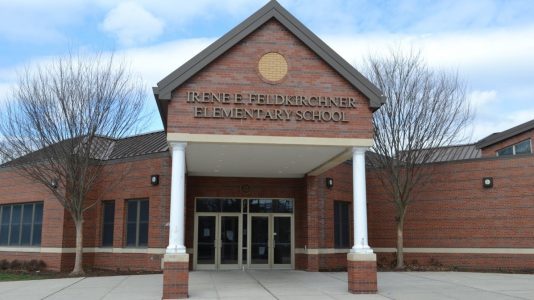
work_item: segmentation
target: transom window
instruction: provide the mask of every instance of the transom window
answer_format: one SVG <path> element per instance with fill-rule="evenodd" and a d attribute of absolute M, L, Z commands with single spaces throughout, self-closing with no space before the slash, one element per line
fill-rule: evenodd
<path fill-rule="evenodd" d="M 521 154 L 530 154 L 532 153 L 531 148 L 531 141 L 532 140 L 528 139 L 513 145 L 504 148 L 496 152 L 497 156 L 520 155 Z"/>
<path fill-rule="evenodd" d="M 256 199 L 224 198 L 196 198 L 196 212 L 242 212 L 246 213 L 247 211 L 253 213 L 293 213 L 293 199 Z"/>
<path fill-rule="evenodd" d="M 0 245 L 5 246 L 39 246 L 41 242 L 43 207 L 43 202 L 35 202 L 37 203 L 13 204 L 0 206 Z"/>

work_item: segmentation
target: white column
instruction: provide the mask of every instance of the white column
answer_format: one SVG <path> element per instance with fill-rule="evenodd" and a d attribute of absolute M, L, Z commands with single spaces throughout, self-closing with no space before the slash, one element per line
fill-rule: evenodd
<path fill-rule="evenodd" d="M 172 156 L 171 194 L 169 233 L 169 244 L 166 250 L 166 254 L 186 254 L 185 239 L 185 176 L 186 168 L 185 153 L 186 143 L 179 143 L 171 142 L 170 145 Z"/>
<path fill-rule="evenodd" d="M 350 251 L 354 253 L 368 254 L 373 253 L 372 249 L 368 246 L 367 220 L 366 197 L 365 161 L 365 153 L 368 148 L 362 147 L 354 147 L 352 152 L 353 170 L 353 216 L 354 238 L 354 245 Z"/>

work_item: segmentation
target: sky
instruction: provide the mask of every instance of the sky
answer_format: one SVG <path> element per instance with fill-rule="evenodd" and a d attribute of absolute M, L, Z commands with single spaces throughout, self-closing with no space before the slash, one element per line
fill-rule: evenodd
<path fill-rule="evenodd" d="M 279 0 L 281 4 L 357 69 L 361 69 L 366 57 L 377 54 L 384 54 L 393 47 L 420 49 L 425 60 L 431 67 L 458 72 L 466 80 L 469 91 L 468 98 L 476 112 L 473 124 L 468 128 L 469 140 L 474 142 L 494 132 L 505 130 L 534 118 L 534 13 L 534 1 L 463 0 L 449 1 L 400 0 L 396 1 L 372 0 Z M 71 51 L 98 52 L 112 52 L 128 61 L 133 71 L 142 77 L 147 89 L 147 103 L 152 121 L 146 131 L 163 129 L 153 98 L 150 93 L 152 86 L 264 5 L 268 0 L 150 0 L 132 1 L 110 0 L 0 0 L 0 101 L 6 100 L 22 69 L 50 61 Z"/>

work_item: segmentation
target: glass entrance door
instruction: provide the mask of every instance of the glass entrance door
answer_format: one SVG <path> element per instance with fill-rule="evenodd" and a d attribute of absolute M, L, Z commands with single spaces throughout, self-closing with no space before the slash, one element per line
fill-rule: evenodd
<path fill-rule="evenodd" d="M 241 238 L 242 234 L 241 215 L 229 213 L 213 213 L 211 214 L 197 214 L 195 230 L 195 250 L 196 256 L 195 265 L 195 269 L 204 270 L 229 269 L 239 269 L 241 266 Z"/>
<path fill-rule="evenodd" d="M 292 260 L 292 227 L 291 222 L 292 218 L 289 216 L 281 216 L 273 215 L 272 219 L 273 221 L 273 265 L 277 268 L 285 268 L 283 267 L 291 268 Z"/>
<path fill-rule="evenodd" d="M 218 262 L 218 269 L 237 269 L 240 267 L 241 255 L 241 230 L 240 232 L 241 224 L 241 215 L 220 215 L 219 218 L 220 230 L 218 231 L 219 235 L 219 247 L 218 251 L 219 257 Z"/>
<path fill-rule="evenodd" d="M 271 245 L 270 240 L 269 215 L 251 215 L 250 220 L 250 246 L 248 247 L 250 250 L 250 265 L 259 268 L 269 268 L 270 264 L 269 258 L 271 250 L 270 252 Z"/>
<path fill-rule="evenodd" d="M 249 266 L 252 268 L 274 268 L 279 269 L 292 268 L 292 219 L 291 215 L 275 214 L 250 214 L 249 221 L 250 226 L 249 247 Z"/>

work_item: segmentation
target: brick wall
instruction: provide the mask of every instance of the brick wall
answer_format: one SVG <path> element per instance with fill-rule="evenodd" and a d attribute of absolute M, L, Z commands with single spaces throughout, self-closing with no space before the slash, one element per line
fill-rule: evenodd
<path fill-rule="evenodd" d="M 168 244 L 168 226 L 170 198 L 171 160 L 168 153 L 163 153 L 130 160 L 113 162 L 104 167 L 98 186 L 92 194 L 92 201 L 98 200 L 115 200 L 115 212 L 113 248 L 121 248 L 128 250 L 143 252 L 148 248 L 166 248 Z M 140 270 L 138 269 L 153 270 L 160 270 L 162 254 L 140 253 L 88 253 L 86 257 L 90 265 L 99 268 Z M 126 201 L 133 199 L 149 199 L 149 214 L 148 247 L 133 249 L 126 247 Z M 95 205 L 86 212 L 86 220 L 84 224 L 84 247 L 101 247 L 102 207 L 102 201 L 96 201 Z M 153 187 L 150 182 L 150 175 L 159 175 L 159 185 Z M 119 178 L 120 184 L 115 183 Z"/>
<path fill-rule="evenodd" d="M 517 157 L 494 158 L 433 164 L 436 174 L 430 184 L 415 191 L 416 199 L 408 208 L 404 234 L 406 248 L 472 248 L 484 250 L 484 248 L 534 248 L 534 155 Z M 396 238 L 393 206 L 382 188 L 376 172 L 369 170 L 367 175 L 369 238 L 372 247 L 395 247 Z M 446 254 L 424 254 L 406 253 L 406 263 L 416 259 L 419 264 L 430 264 L 430 260 L 450 266 L 465 266 L 490 269 L 501 268 L 527 268 L 534 269 L 534 255 Z M 494 187 L 490 189 L 482 188 L 482 177 L 494 177 Z M 379 260 L 392 259 L 392 254 L 383 254 Z"/>
<path fill-rule="evenodd" d="M 482 149 L 482 156 L 485 157 L 495 157 L 496 155 L 496 151 L 500 150 L 508 146 L 518 143 L 527 139 L 531 139 L 531 141 L 534 140 L 534 130 L 530 130 L 522 133 L 513 137 L 500 142 Z M 532 143 L 531 146 L 533 146 Z"/>
<path fill-rule="evenodd" d="M 173 97 L 168 106 L 167 132 L 190 133 L 257 135 L 294 136 L 297 131 L 299 136 L 349 138 L 372 138 L 371 110 L 367 99 L 298 39 L 276 21 L 271 20 L 236 45 L 174 91 Z M 356 108 L 341 110 L 346 112 L 347 123 L 329 122 L 325 123 L 301 121 L 289 121 L 222 119 L 193 118 L 193 105 L 185 102 L 189 91 L 205 92 L 250 93 L 289 95 L 323 96 L 351 97 L 356 99 Z M 258 61 L 262 55 L 274 51 L 286 57 L 289 69 L 286 78 L 277 84 L 268 83 L 262 80 L 258 73 Z M 305 109 L 301 107 L 287 107 L 245 105 L 249 108 L 271 109 L 280 108 L 292 111 Z M 244 106 L 232 104 L 217 104 L 227 108 Z"/>
<path fill-rule="evenodd" d="M 101 239 L 102 208 L 100 200 L 115 200 L 114 248 L 125 248 L 125 202 L 129 199 L 149 198 L 149 235 L 148 248 L 166 248 L 168 241 L 168 229 L 167 224 L 169 215 L 170 187 L 170 167 L 171 161 L 168 153 L 159 154 L 112 162 L 104 167 L 100 181 L 91 193 L 86 202 L 87 207 L 93 204 L 84 214 L 84 247 L 95 248 L 100 247 Z M 33 182 L 15 172 L 15 169 L 0 169 L 0 204 L 7 204 L 40 201 L 44 201 L 41 248 L 54 248 L 55 253 L 46 253 L 51 249 L 44 249 L 45 252 L 0 252 L 0 259 L 17 260 L 43 259 L 50 270 L 68 271 L 73 267 L 74 259 L 74 253 L 69 253 L 75 246 L 75 227 L 70 215 L 47 189 L 38 183 Z M 160 270 L 162 254 L 150 254 L 144 249 L 128 249 L 145 253 L 84 253 L 85 266 L 93 266 L 99 268 Z M 150 178 L 152 174 L 160 174 L 160 183 L 157 187 L 150 184 Z"/>
<path fill-rule="evenodd" d="M 307 225 L 305 233 L 305 244 L 306 248 L 315 249 L 330 249 L 334 248 L 334 201 L 341 201 L 352 202 L 352 165 L 343 163 L 318 176 L 306 178 L 307 195 L 306 210 Z M 309 271 L 330 270 L 338 270 L 346 268 L 346 253 L 334 253 L 330 254 L 295 254 L 296 266 L 300 269 L 304 269 Z M 353 225 L 352 205 L 349 205 L 350 243 L 351 246 L 353 242 L 352 223 Z M 331 190 L 326 187 L 326 177 L 332 177 L 334 181 L 334 186 Z M 302 247 L 297 244 L 297 247 Z"/>
<path fill-rule="evenodd" d="M 9 204 L 41 201 L 44 203 L 43 210 L 43 219 L 42 228 L 41 247 L 61 248 L 63 244 L 63 223 L 66 213 L 64 209 L 47 188 L 21 175 L 11 168 L 0 168 L 0 204 Z M 21 260 L 40 259 L 44 261 L 51 270 L 60 270 L 62 267 L 62 254 L 58 253 L 42 253 L 6 252 L 0 252 L 0 259 L 12 260 L 17 259 Z"/>

